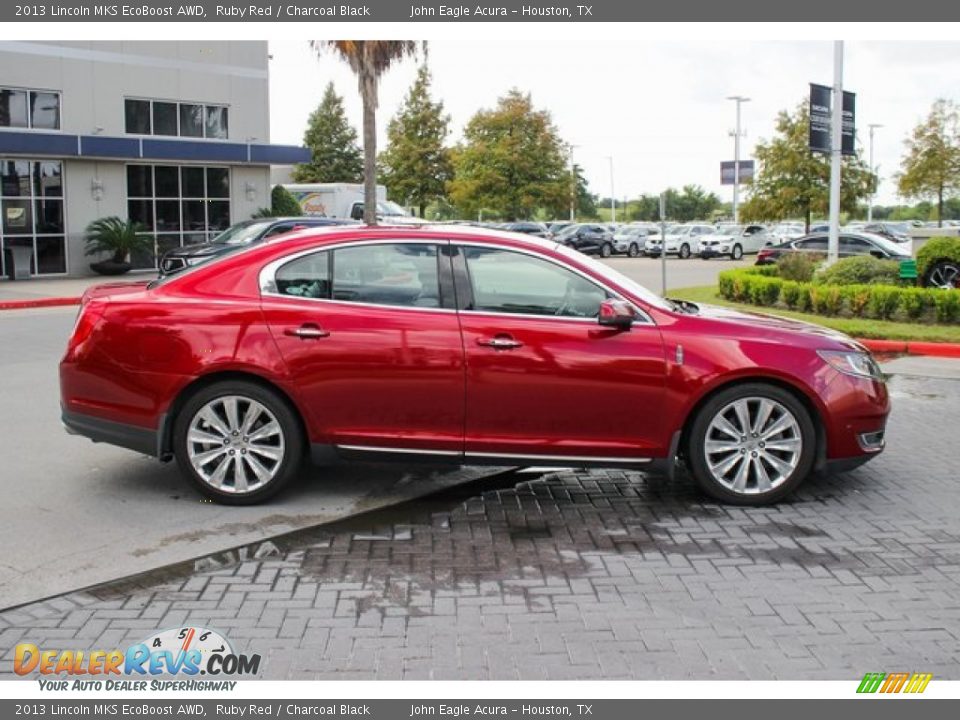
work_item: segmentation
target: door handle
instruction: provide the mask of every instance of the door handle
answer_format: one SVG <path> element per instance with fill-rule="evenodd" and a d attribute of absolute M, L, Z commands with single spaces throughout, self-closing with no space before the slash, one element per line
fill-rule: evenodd
<path fill-rule="evenodd" d="M 317 325 L 313 324 L 305 324 L 297 328 L 288 328 L 284 330 L 284 335 L 297 337 L 303 340 L 323 338 L 329 336 L 329 332 L 324 330 Z"/>
<path fill-rule="evenodd" d="M 491 347 L 496 350 L 506 350 L 520 348 L 524 344 L 509 336 L 501 335 L 491 338 L 478 338 L 476 342 L 481 346 Z"/>

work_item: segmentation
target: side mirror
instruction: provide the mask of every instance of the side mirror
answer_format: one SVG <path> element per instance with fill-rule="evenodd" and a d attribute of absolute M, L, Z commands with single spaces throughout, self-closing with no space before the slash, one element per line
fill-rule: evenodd
<path fill-rule="evenodd" d="M 599 312 L 598 321 L 601 326 L 612 327 L 627 330 L 632 326 L 635 318 L 635 310 L 632 305 L 625 301 L 617 299 L 608 299 L 601 302 Z"/>

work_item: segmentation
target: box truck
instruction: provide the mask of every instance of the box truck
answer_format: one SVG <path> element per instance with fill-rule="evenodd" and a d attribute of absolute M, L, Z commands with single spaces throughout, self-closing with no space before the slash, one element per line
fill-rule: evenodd
<path fill-rule="evenodd" d="M 362 184 L 342 183 L 324 183 L 290 184 L 285 183 L 281 185 L 296 198 L 300 205 L 304 215 L 346 219 L 362 220 L 364 207 L 364 189 Z M 386 199 L 386 188 L 382 185 L 377 185 L 377 215 L 378 221 L 389 224 L 405 224 L 422 222 L 417 218 L 412 216 L 402 207 Z"/>

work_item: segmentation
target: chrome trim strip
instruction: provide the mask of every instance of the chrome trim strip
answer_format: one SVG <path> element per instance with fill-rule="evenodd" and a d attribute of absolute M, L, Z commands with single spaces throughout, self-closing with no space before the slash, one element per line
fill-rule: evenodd
<path fill-rule="evenodd" d="M 514 460 L 549 461 L 606 462 L 639 464 L 653 462 L 652 458 L 631 458 L 596 456 L 541 455 L 532 454 L 490 453 L 469 451 L 464 454 L 466 458 L 474 457 L 479 458 L 500 458 Z"/>
<path fill-rule="evenodd" d="M 356 451 L 386 453 L 395 453 L 421 455 L 431 455 L 454 456 L 459 457 L 464 454 L 460 451 L 425 449 L 397 448 L 378 446 L 352 445 L 339 444 L 335 446 L 338 449 Z"/>

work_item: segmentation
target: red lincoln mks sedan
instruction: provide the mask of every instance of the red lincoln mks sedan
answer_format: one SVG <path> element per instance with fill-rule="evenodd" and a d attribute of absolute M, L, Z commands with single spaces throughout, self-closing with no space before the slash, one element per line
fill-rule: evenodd
<path fill-rule="evenodd" d="M 269 498 L 294 478 L 305 459 L 321 464 L 365 458 L 476 464 L 635 468 L 670 475 L 681 460 L 709 495 L 738 505 L 769 503 L 785 496 L 813 471 L 857 466 L 882 451 L 889 399 L 879 368 L 866 349 L 841 334 L 795 321 L 661 299 L 606 265 L 551 241 L 467 227 L 406 227 L 308 229 L 212 260 L 162 280 L 103 285 L 87 291 L 60 369 L 63 420 L 68 431 L 176 462 L 198 490 L 223 503 L 248 504 Z"/>

